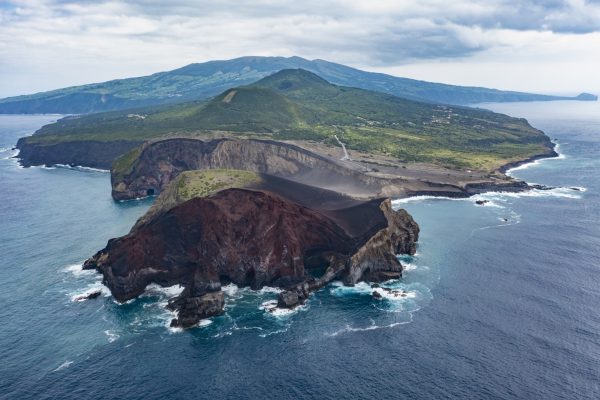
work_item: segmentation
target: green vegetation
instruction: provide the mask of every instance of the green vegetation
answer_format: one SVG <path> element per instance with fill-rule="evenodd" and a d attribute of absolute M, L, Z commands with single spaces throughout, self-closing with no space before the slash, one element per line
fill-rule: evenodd
<path fill-rule="evenodd" d="M 214 170 L 203 170 L 187 171 L 183 172 L 179 175 L 175 184 L 177 189 L 177 197 L 179 203 L 197 197 L 205 197 L 222 190 L 230 188 L 242 188 L 260 181 L 260 176 L 255 172 L 240 170 L 231 170 L 218 169 Z"/>
<path fill-rule="evenodd" d="M 309 140 L 336 146 L 335 135 L 346 144 L 348 149 L 394 157 L 402 162 L 425 162 L 453 168 L 464 168 L 491 171 L 508 162 L 547 153 L 551 150 L 551 142 L 542 132 L 530 126 L 526 120 L 514 118 L 484 110 L 455 106 L 448 106 L 412 101 L 377 92 L 333 85 L 314 74 L 303 70 L 283 70 L 254 84 L 225 91 L 208 102 L 192 102 L 173 105 L 68 118 L 44 127 L 26 141 L 40 144 L 82 140 L 114 141 L 119 140 L 143 140 L 171 136 L 198 136 L 205 137 L 234 136 L 250 138 L 271 138 L 277 140 Z M 114 162 L 116 171 L 124 174 L 138 155 L 135 150 Z"/>
<path fill-rule="evenodd" d="M 465 87 L 427 82 L 358 70 L 350 67 L 321 60 L 308 60 L 298 57 L 243 57 L 235 59 L 193 64 L 174 70 L 142 77 L 114 80 L 106 82 L 66 88 L 36 94 L 0 99 L 0 113 L 45 113 L 80 114 L 177 103 L 207 99 L 235 86 L 250 84 L 281 70 L 293 68 L 300 68 L 310 71 L 335 84 L 371 90 L 419 101 L 453 104 L 472 104 L 484 102 L 519 101 L 538 101 L 564 99 L 597 100 L 597 96 L 586 94 L 571 98 L 505 91 L 475 87 Z"/>
<path fill-rule="evenodd" d="M 118 158 L 113 162 L 112 169 L 115 176 L 118 180 L 121 177 L 130 173 L 135 161 L 139 156 L 142 150 L 142 146 L 137 146 L 127 153 L 126 153 Z"/>
<path fill-rule="evenodd" d="M 165 212 L 177 205 L 196 197 L 206 197 L 224 189 L 235 188 L 243 188 L 255 183 L 259 183 L 261 179 L 259 174 L 253 172 L 241 170 L 213 169 L 215 170 L 197 170 L 185 171 L 179 174 L 166 188 L 159 196 L 147 213 L 140 218 L 136 224 L 138 226 L 150 221 L 156 215 L 160 213 Z"/>

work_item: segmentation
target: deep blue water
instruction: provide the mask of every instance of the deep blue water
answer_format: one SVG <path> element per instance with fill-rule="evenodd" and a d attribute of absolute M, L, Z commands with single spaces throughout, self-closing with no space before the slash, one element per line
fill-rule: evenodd
<path fill-rule="evenodd" d="M 557 103 L 486 105 L 512 115 L 525 117 L 558 141 L 563 158 L 541 162 L 513 174 L 531 182 L 557 186 L 586 188 L 583 192 L 566 189 L 516 196 L 488 194 L 489 206 L 476 206 L 473 200 L 424 199 L 401 203 L 418 221 L 423 232 L 416 257 L 404 259 L 409 266 L 402 281 L 393 284 L 409 293 L 405 299 L 380 302 L 371 299 L 369 287 L 344 288 L 332 285 L 315 294 L 303 309 L 290 315 L 271 316 L 260 305 L 276 297 L 272 291 L 253 292 L 228 286 L 227 313 L 200 327 L 177 333 L 166 328 L 171 315 L 162 308 L 171 290 L 156 290 L 126 305 L 116 305 L 108 294 L 94 300 L 77 302 L 72 297 L 101 286 L 97 274 L 79 271 L 80 262 L 104 246 L 108 239 L 125 233 L 150 205 L 149 200 L 114 204 L 110 196 L 109 173 L 61 168 L 19 168 L 10 149 L 19 137 L 29 134 L 56 116 L 0 116 L 0 269 L 0 398 L 5 399 L 254 399 L 393 398 L 428 399 L 600 399 L 600 106 L 596 103 Z"/>

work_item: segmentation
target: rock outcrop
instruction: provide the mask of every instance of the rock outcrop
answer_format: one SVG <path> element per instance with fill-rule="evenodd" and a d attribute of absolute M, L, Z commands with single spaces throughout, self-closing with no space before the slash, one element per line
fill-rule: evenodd
<path fill-rule="evenodd" d="M 270 140 L 240 139 L 217 139 L 206 141 L 189 138 L 172 138 L 145 143 L 115 162 L 111 171 L 112 195 L 115 200 L 125 200 L 160 194 L 183 171 L 213 169 L 234 169 L 269 174 L 312 186 L 324 188 L 362 198 L 393 197 L 405 197 L 421 195 L 456 197 L 466 197 L 488 191 L 518 192 L 532 189 L 526 182 L 499 176 L 445 180 L 441 175 L 439 181 L 402 175 L 402 168 L 389 172 L 366 171 L 360 164 L 332 159 L 292 144 Z"/>
<path fill-rule="evenodd" d="M 97 141 L 69 141 L 54 143 L 48 143 L 32 141 L 31 137 L 20 138 L 16 146 L 20 151 L 18 156 L 21 164 L 25 167 L 40 165 L 45 165 L 49 166 L 57 164 L 61 164 L 73 166 L 82 166 L 103 169 L 110 169 L 114 159 L 129 151 L 142 143 L 138 141 L 113 141 L 109 142 Z"/>
<path fill-rule="evenodd" d="M 105 248 L 85 262 L 84 268 L 94 268 L 103 274 L 103 281 L 117 301 L 124 302 L 141 294 L 151 282 L 167 287 L 178 283 L 186 287 L 181 295 L 170 302 L 170 307 L 178 312 L 178 318 L 172 322 L 173 326 L 191 327 L 201 319 L 222 313 L 224 303 L 221 285 L 229 282 L 258 289 L 266 285 L 286 288 L 279 298 L 280 306 L 293 307 L 305 300 L 311 292 L 338 278 L 351 285 L 362 279 L 383 280 L 400 276 L 403 268 L 396 257 L 397 253 L 414 254 L 419 228 L 407 212 L 392 210 L 390 199 L 379 199 L 366 202 L 353 202 L 352 206 L 340 209 L 317 209 L 308 207 L 268 190 L 231 188 L 206 197 L 197 197 L 155 214 L 124 237 L 110 240 Z M 326 271 L 320 278 L 313 278 L 309 271 L 326 267 Z"/>
<path fill-rule="evenodd" d="M 331 159 L 290 144 L 268 140 L 234 139 L 217 139 L 209 141 L 203 141 L 196 139 L 177 138 L 162 140 L 145 144 L 126 171 L 114 170 L 111 176 L 112 184 L 112 195 L 115 200 L 128 200 L 162 192 L 172 180 L 176 178 L 182 171 L 212 169 L 233 169 L 250 171 L 283 177 L 314 186 L 333 186 L 337 189 L 347 187 L 351 191 L 371 195 L 379 192 L 384 185 L 389 184 L 389 180 L 364 174 L 359 171 L 340 164 Z M 397 183 L 401 185 L 401 180 L 396 178 Z"/>

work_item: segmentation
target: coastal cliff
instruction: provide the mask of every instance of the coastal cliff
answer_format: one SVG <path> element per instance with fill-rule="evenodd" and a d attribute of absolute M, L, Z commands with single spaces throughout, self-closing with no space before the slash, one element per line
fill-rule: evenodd
<path fill-rule="evenodd" d="M 141 144 L 141 142 L 125 140 L 117 141 L 71 141 L 52 143 L 38 142 L 31 140 L 31 137 L 25 137 L 18 140 L 16 147 L 20 150 L 18 157 L 22 166 L 27 167 L 39 165 L 51 166 L 57 164 L 61 164 L 75 166 L 80 166 L 103 169 L 110 169 L 114 159 L 129 151 L 133 148 Z"/>
<path fill-rule="evenodd" d="M 280 296 L 280 307 L 295 307 L 306 299 L 309 293 L 338 278 L 351 285 L 361 280 L 378 281 L 401 277 L 402 266 L 396 257 L 398 253 L 414 254 L 420 228 L 407 212 L 393 210 L 389 198 L 360 202 L 289 181 L 279 193 L 262 189 L 254 182 L 254 188 L 229 188 L 204 197 L 197 197 L 157 211 L 140 223 L 126 236 L 110 240 L 105 248 L 84 263 L 84 268 L 95 269 L 103 274 L 103 281 L 118 302 L 123 302 L 141 295 L 148 284 L 154 283 L 164 286 L 179 284 L 185 287 L 181 295 L 170 302 L 170 307 L 179 313 L 172 326 L 190 327 L 201 319 L 220 314 L 225 306 L 221 285 L 231 282 L 256 289 L 267 285 L 287 289 Z M 312 208 L 292 200 L 291 192 L 305 193 L 307 199 L 320 197 L 323 202 L 315 201 Z M 318 208 L 316 204 L 335 204 L 345 207 Z M 325 273 L 316 279 L 311 272 L 324 269 Z M 263 187 L 276 188 L 272 183 Z"/>
<path fill-rule="evenodd" d="M 466 197 L 489 190 L 504 191 L 523 191 L 530 187 L 524 182 L 502 176 L 480 176 L 469 171 L 450 174 L 443 170 L 430 170 L 411 176 L 406 175 L 406 169 L 398 168 L 388 171 L 369 171 L 358 163 L 336 160 L 288 143 L 266 140 L 240 139 L 218 139 L 205 141 L 187 138 L 174 138 L 145 143 L 115 161 L 111 173 L 112 195 L 115 200 L 126 200 L 159 194 L 182 172 L 192 170 L 215 169 L 239 169 L 277 176 L 308 185 L 336 191 L 358 198 L 393 197 L 405 197 L 417 195 L 432 195 L 454 197 Z"/>
<path fill-rule="evenodd" d="M 117 159 L 112 175 L 112 195 L 115 200 L 124 200 L 142 197 L 152 194 L 159 194 L 181 171 L 211 169 L 231 169 L 244 170 L 284 177 L 315 186 L 324 185 L 346 186 L 354 191 L 365 193 L 376 193 L 388 180 L 364 174 L 320 155 L 290 144 L 268 140 L 246 140 L 220 139 L 205 141 L 194 139 L 177 138 L 151 142 L 134 151 L 138 156 L 126 162 Z M 123 158 L 127 159 L 131 156 L 126 154 Z"/>

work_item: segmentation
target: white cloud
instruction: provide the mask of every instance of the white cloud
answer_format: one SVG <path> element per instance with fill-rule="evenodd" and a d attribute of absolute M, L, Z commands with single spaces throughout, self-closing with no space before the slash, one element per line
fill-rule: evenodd
<path fill-rule="evenodd" d="M 178 67 L 189 63 L 251 55 L 298 55 L 309 58 L 320 58 L 366 68 L 406 74 L 424 79 L 506 87 L 517 89 L 538 88 L 542 91 L 555 90 L 579 90 L 592 75 L 580 74 L 574 68 L 587 73 L 600 66 L 597 56 L 600 5 L 582 0 L 511 1 L 507 0 L 470 1 L 460 0 L 450 3 L 445 0 L 367 1 L 317 0 L 297 1 L 207 1 L 178 0 L 167 2 L 156 0 L 118 1 L 92 1 L 25 0 L 0 3 L 0 97 L 120 77 L 135 76 Z M 568 64 L 573 76 L 566 76 L 559 82 L 536 78 L 535 71 L 563 69 Z M 497 66 L 528 76 L 527 80 L 517 75 L 510 79 L 494 70 Z"/>

